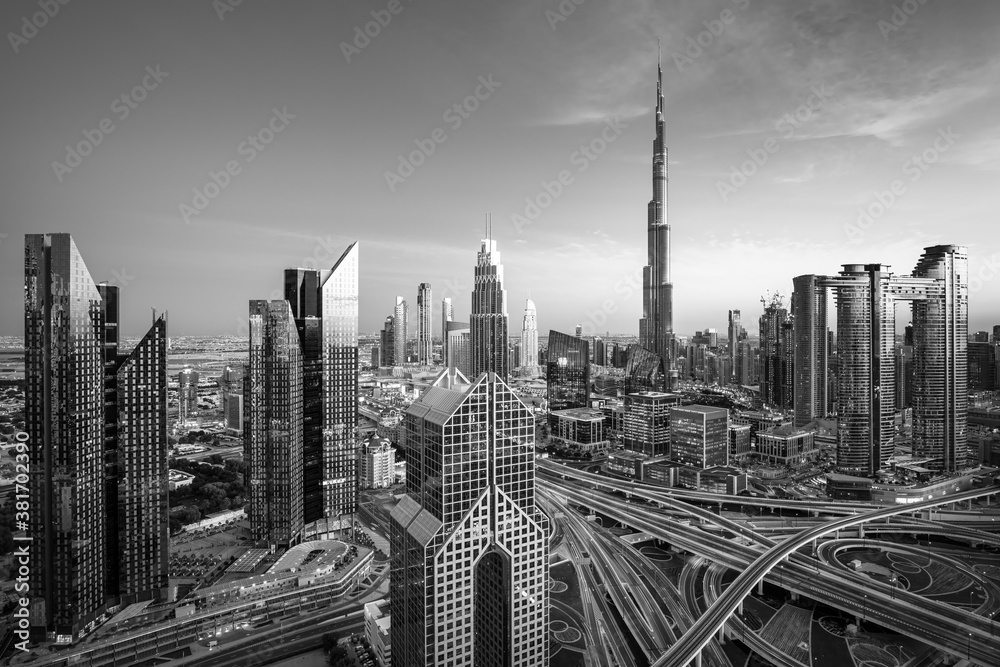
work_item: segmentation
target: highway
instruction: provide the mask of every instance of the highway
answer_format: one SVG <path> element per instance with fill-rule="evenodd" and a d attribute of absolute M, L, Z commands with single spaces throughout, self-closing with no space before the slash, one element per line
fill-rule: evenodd
<path fill-rule="evenodd" d="M 754 552 L 755 563 L 733 561 L 738 546 L 730 543 L 724 551 L 687 539 L 685 545 L 683 534 L 695 532 L 684 526 L 675 534 L 664 530 L 664 521 L 639 520 L 638 515 L 644 513 L 639 506 L 631 505 L 622 514 L 620 501 L 611 502 L 598 500 L 604 494 L 582 493 L 563 484 L 560 489 L 575 496 L 574 501 L 593 507 L 633 526 L 690 550 L 701 553 L 721 562 L 729 561 L 734 568 L 744 570 L 740 577 L 695 625 L 695 630 L 688 633 L 654 664 L 682 665 L 693 660 L 747 593 L 781 561 L 806 544 L 827 534 L 875 520 L 922 510 L 936 505 L 989 495 L 998 491 L 997 487 L 987 487 L 903 507 L 885 508 L 864 514 L 840 518 L 810 529 L 776 547 L 772 541 L 734 522 L 697 507 L 689 507 L 691 514 L 724 526 L 735 534 L 744 534 L 773 549 L 764 555 Z M 968 635 L 954 628 L 966 625 L 979 645 L 972 652 L 987 656 L 1000 649 L 996 639 L 991 639 L 989 622 L 980 617 L 914 596 L 897 595 L 895 601 L 882 594 L 878 604 L 898 612 L 901 604 L 908 606 L 903 613 L 887 617 L 880 624 L 928 642 L 956 654 L 964 653 Z M 803 557 L 807 565 L 792 563 L 792 574 L 802 575 L 800 580 L 789 578 L 804 594 L 853 613 L 862 612 L 868 607 L 868 598 L 879 598 L 879 593 L 874 593 L 839 573 L 833 573 Z M 570 469 L 556 470 L 593 487 L 597 485 L 678 508 L 668 499 L 652 497 L 640 485 L 613 480 Z M 938 615 L 954 619 L 953 628 L 942 627 Z M 899 619 L 900 615 L 914 619 L 913 623 Z"/>

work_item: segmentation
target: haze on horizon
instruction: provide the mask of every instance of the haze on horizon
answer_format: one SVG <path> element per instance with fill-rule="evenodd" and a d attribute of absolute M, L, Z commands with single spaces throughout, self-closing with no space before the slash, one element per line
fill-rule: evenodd
<path fill-rule="evenodd" d="M 352 240 L 361 242 L 360 330 L 376 331 L 400 294 L 415 314 L 417 284 L 431 282 L 435 304 L 451 295 L 459 321 L 468 318 L 475 255 L 490 212 L 505 272 L 511 330 L 518 331 L 528 291 L 538 308 L 538 330 L 637 332 L 646 241 L 658 36 L 662 40 L 676 331 L 683 334 L 710 327 L 725 331 L 727 309 L 738 308 L 752 332 L 766 292 L 790 293 L 794 275 L 837 272 L 843 263 L 880 262 L 909 274 L 925 245 L 968 245 L 971 271 L 970 332 L 1000 323 L 1000 235 L 995 231 L 1000 163 L 1000 43 L 1000 4 L 983 0 L 954 3 L 911 0 L 913 14 L 899 13 L 899 0 L 703 1 L 583 3 L 563 17 L 558 0 L 497 4 L 403 0 L 368 42 L 357 36 L 390 1 L 327 3 L 243 3 L 220 14 L 217 1 L 68 3 L 28 38 L 12 39 L 39 10 L 38 0 L 13 0 L 0 6 L 0 25 L 8 39 L 0 68 L 7 90 L 0 234 L 0 335 L 22 335 L 24 233 L 71 232 L 94 278 L 120 284 L 124 335 L 141 335 L 152 308 L 169 311 L 171 335 L 236 335 L 247 318 L 248 299 L 269 298 L 281 287 L 282 269 L 320 259 L 331 265 Z M 67 147 L 93 137 L 105 121 L 99 144 L 67 173 Z M 226 185 L 197 214 L 183 214 L 214 175 Z M 410 175 L 398 179 L 400 158 L 432 144 L 434 149 Z M 857 212 L 887 199 L 895 181 L 902 187 L 863 230 Z M 756 156 L 758 165 L 744 182 L 732 173 Z M 257 148 L 249 138 L 267 128 L 274 140 Z M 121 100 L 139 85 L 144 100 Z M 533 217 L 525 200 L 547 204 Z M 226 180 L 227 162 L 240 168 Z"/>

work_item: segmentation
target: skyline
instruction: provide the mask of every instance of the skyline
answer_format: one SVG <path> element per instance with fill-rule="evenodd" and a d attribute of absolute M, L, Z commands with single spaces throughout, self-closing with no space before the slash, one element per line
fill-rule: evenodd
<path fill-rule="evenodd" d="M 453 297 L 456 321 L 468 320 L 476 243 L 483 237 L 482 214 L 493 213 L 493 238 L 503 254 L 509 298 L 517 305 L 531 292 L 541 331 L 591 324 L 592 332 L 638 333 L 653 121 L 657 37 L 662 37 L 667 147 L 671 154 L 675 329 L 684 336 L 709 326 L 723 331 L 728 309 L 740 309 L 746 322 L 757 321 L 760 294 L 778 291 L 787 298 L 796 274 L 836 274 L 845 263 L 888 263 L 896 275 L 909 275 L 923 247 L 953 243 L 970 247 L 970 331 L 989 329 L 1000 311 L 1000 289 L 990 287 L 1000 268 L 1000 241 L 986 233 L 995 202 L 989 178 L 1000 166 L 1000 126 L 994 117 L 1000 54 L 990 39 L 1000 21 L 1000 7 L 970 1 L 957 11 L 929 2 L 893 24 L 893 2 L 752 3 L 741 2 L 634 4 L 623 10 L 584 3 L 564 18 L 555 2 L 497 8 L 409 2 L 349 62 L 343 48 L 382 6 L 262 8 L 245 4 L 221 15 L 208 4 L 64 6 L 28 40 L 11 44 L 0 70 L 19 94 L 11 103 L 0 258 L 0 306 L 21 308 L 21 234 L 64 231 L 73 234 L 96 280 L 110 279 L 126 293 L 122 334 L 136 338 L 146 329 L 147 305 L 170 312 L 172 335 L 236 335 L 248 301 L 281 289 L 278 271 L 325 252 L 327 270 L 347 244 L 360 241 L 360 331 L 377 332 L 397 293 L 412 301 L 419 283 L 430 282 L 437 298 Z M 446 137 L 411 175 L 390 187 L 384 173 L 397 168 L 398 156 L 426 144 L 435 127 Z M 51 163 L 65 160 L 65 146 L 95 134 L 104 117 L 114 126 L 79 166 L 58 175 Z M 235 161 L 229 183 L 186 225 L 179 207 Z M 844 230 L 899 179 L 889 210 L 860 234 Z M 562 169 L 572 178 L 530 224 L 516 224 L 527 198 L 544 202 L 544 180 L 554 192 Z M 38 3 L 17 1 L 0 8 L 0 24 L 15 33 Z M 762 163 L 744 185 L 728 190 L 729 168 L 757 155 Z M 244 139 L 266 128 L 274 138 L 250 159 Z M 590 161 L 578 147 L 603 135 L 607 150 Z M 924 172 L 911 158 L 926 149 L 940 158 Z M 288 46 L 280 69 L 260 45 Z M 21 318 L 4 318 L 1 335 L 23 334 Z M 478 107 L 463 118 L 447 111 L 455 103 Z M 146 98 L 125 114 L 121 94 Z M 189 306 L 195 296 L 212 301 L 212 309 Z"/>

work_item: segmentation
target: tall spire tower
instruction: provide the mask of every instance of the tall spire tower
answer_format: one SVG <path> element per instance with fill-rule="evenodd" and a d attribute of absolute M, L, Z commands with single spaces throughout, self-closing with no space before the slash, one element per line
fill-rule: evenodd
<path fill-rule="evenodd" d="M 674 360 L 669 344 L 673 334 L 672 307 L 672 286 L 670 272 L 670 227 L 667 221 L 667 193 L 668 187 L 667 164 L 663 114 L 662 69 L 660 65 L 658 48 L 657 93 L 655 115 L 655 138 L 653 144 L 652 177 L 653 196 L 648 205 L 647 241 L 648 245 L 648 263 L 643 269 L 643 315 L 639 323 L 640 344 L 645 348 L 661 356 L 671 368 Z"/>

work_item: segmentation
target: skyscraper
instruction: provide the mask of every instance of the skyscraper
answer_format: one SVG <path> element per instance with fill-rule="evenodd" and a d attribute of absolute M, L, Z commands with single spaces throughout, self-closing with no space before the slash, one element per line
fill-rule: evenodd
<path fill-rule="evenodd" d="M 729 310 L 728 315 L 728 353 L 730 361 L 730 367 L 733 379 L 736 379 L 738 372 L 738 354 L 739 342 L 744 338 L 743 329 L 741 323 L 741 314 L 740 310 Z"/>
<path fill-rule="evenodd" d="M 433 362 L 432 352 L 433 348 L 432 341 L 432 304 L 432 292 L 430 283 L 421 283 L 418 287 L 417 299 L 418 317 L 417 344 L 417 365 L 429 365 Z"/>
<path fill-rule="evenodd" d="M 670 340 L 673 335 L 672 304 L 672 288 L 670 266 L 670 226 L 668 220 L 668 151 L 665 143 L 664 122 L 664 101 L 662 89 L 662 71 L 658 62 L 657 93 L 655 115 L 655 136 L 653 144 L 652 178 L 653 196 L 648 205 L 647 233 L 648 263 L 643 269 L 643 315 L 639 323 L 639 338 L 641 346 L 665 359 L 667 368 L 673 368 L 674 362 Z"/>
<path fill-rule="evenodd" d="M 68 639 L 92 629 L 109 605 L 156 598 L 167 583 L 166 320 L 161 315 L 130 354 L 118 355 L 118 288 L 95 284 L 70 234 L 29 234 L 25 236 L 25 416 L 28 452 L 28 534 L 33 540 L 27 565 L 30 591 L 30 639 L 37 642 L 53 632 L 58 639 Z"/>
<path fill-rule="evenodd" d="M 295 319 L 290 303 L 284 300 L 264 301 L 250 301 L 249 312 L 249 353 L 245 391 L 244 453 L 247 461 L 246 475 L 250 504 L 251 535 L 255 541 L 272 549 L 291 546 L 301 541 L 304 526 L 303 477 L 303 360 Z"/>
<path fill-rule="evenodd" d="M 403 428 L 409 468 L 421 474 L 407 474 L 407 492 L 391 513 L 391 631 L 393 664 L 399 667 L 427 667 L 441 665 L 488 667 L 534 667 L 548 665 L 548 570 L 547 519 L 535 505 L 534 448 L 534 421 L 530 411 L 498 375 L 487 371 L 471 382 L 453 369 L 447 369 L 406 412 Z"/>
<path fill-rule="evenodd" d="M 454 309 L 451 297 L 446 297 L 442 300 L 441 313 L 441 322 L 442 352 L 441 356 L 442 364 L 447 367 L 448 363 L 448 322 L 454 321 Z"/>
<path fill-rule="evenodd" d="M 408 359 L 407 354 L 408 318 L 408 305 L 405 299 L 401 296 L 397 296 L 393 313 L 394 353 L 394 360 L 395 365 L 401 365 L 407 363 Z"/>
<path fill-rule="evenodd" d="M 760 349 L 762 370 L 760 380 L 761 398 L 768 404 L 783 408 L 787 405 L 789 397 L 786 393 L 788 367 L 785 341 L 787 340 L 783 334 L 783 328 L 788 320 L 788 312 L 782 305 L 781 298 L 776 294 L 766 306 L 759 320 Z"/>
<path fill-rule="evenodd" d="M 627 349 L 627 355 L 624 386 L 626 395 L 643 391 L 664 392 L 667 388 L 667 376 L 664 361 L 662 357 L 639 345 L 629 345 Z"/>
<path fill-rule="evenodd" d="M 450 321 L 447 329 L 448 351 L 448 357 L 445 361 L 447 367 L 454 367 L 467 377 L 471 372 L 472 359 L 470 327 L 469 323 Z"/>
<path fill-rule="evenodd" d="M 538 374 L 538 339 L 536 310 L 534 302 L 529 298 L 526 299 L 521 334 L 521 366 L 525 373 L 533 376 Z"/>
<path fill-rule="evenodd" d="M 470 319 L 472 358 L 472 376 L 477 377 L 483 372 L 494 372 L 506 381 L 509 375 L 508 336 L 508 317 L 506 299 L 506 291 L 503 287 L 503 269 L 495 240 L 483 239 L 478 253 Z"/>
<path fill-rule="evenodd" d="M 386 317 L 383 328 L 380 333 L 380 365 L 386 367 L 391 367 L 395 365 L 395 337 L 394 328 L 395 318 L 391 315 Z"/>
<path fill-rule="evenodd" d="M 968 374 L 968 251 L 964 246 L 941 245 L 925 248 L 913 272 L 914 279 L 922 279 L 923 294 L 913 304 L 914 358 L 913 417 L 913 451 L 915 455 L 940 461 L 940 467 L 947 471 L 954 471 L 966 465 L 967 450 Z M 907 292 L 916 291 L 911 287 Z"/>
<path fill-rule="evenodd" d="M 548 406 L 550 411 L 589 407 L 590 364 L 589 359 L 589 341 L 552 330 L 548 338 L 548 351 L 546 369 Z"/>
<path fill-rule="evenodd" d="M 827 389 L 829 381 L 827 306 L 826 288 L 820 285 L 820 276 L 804 275 L 793 279 L 796 311 L 794 315 L 794 361 L 793 365 L 794 381 L 794 425 L 800 428 L 817 418 L 827 416 Z"/>

